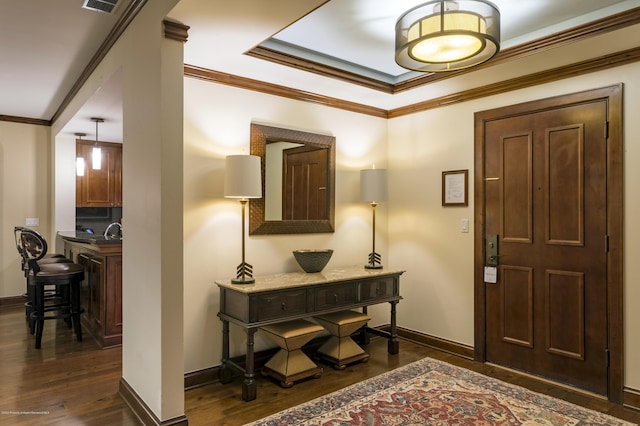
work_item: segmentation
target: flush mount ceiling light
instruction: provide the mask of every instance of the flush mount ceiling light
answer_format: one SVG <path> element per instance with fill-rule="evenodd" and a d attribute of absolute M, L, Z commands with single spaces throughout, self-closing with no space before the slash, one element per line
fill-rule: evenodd
<path fill-rule="evenodd" d="M 447 0 L 445 1 L 432 1 L 412 8 L 399 17 L 396 23 L 396 49 L 395 59 L 398 65 L 408 69 L 424 72 L 437 72 L 458 70 L 480 64 L 490 59 L 499 51 L 500 37 L 500 14 L 498 8 L 487 0 Z"/>

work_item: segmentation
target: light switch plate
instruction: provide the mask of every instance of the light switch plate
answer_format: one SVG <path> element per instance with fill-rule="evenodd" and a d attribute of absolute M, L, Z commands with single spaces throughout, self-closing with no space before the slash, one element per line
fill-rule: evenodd
<path fill-rule="evenodd" d="M 467 219 L 461 219 L 460 224 L 460 232 L 463 233 L 468 233 L 469 231 L 469 220 Z"/>
<path fill-rule="evenodd" d="M 39 226 L 39 218 L 26 218 L 25 222 L 25 226 L 28 226 L 35 227 Z"/>

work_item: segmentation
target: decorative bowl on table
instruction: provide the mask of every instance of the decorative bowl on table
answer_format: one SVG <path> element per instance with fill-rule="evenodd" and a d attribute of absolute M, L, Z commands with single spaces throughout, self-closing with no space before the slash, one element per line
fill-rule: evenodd
<path fill-rule="evenodd" d="M 320 272 L 324 268 L 331 258 L 333 251 L 332 249 L 303 249 L 293 251 L 294 258 L 303 270 L 308 273 Z"/>

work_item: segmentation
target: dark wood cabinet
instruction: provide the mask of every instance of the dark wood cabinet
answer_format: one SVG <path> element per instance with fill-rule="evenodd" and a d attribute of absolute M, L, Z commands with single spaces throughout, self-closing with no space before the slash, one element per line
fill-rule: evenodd
<path fill-rule="evenodd" d="M 76 153 L 77 157 L 83 157 L 85 161 L 84 176 L 76 176 L 76 207 L 122 207 L 122 145 L 117 143 L 99 142 L 102 153 L 101 169 L 93 169 L 92 164 L 92 152 L 95 142 L 85 141 L 76 141 Z"/>
<path fill-rule="evenodd" d="M 93 244 L 84 244 L 65 240 L 65 255 L 85 267 L 85 278 L 81 286 L 81 304 L 84 309 L 82 317 L 82 323 L 84 330 L 91 334 L 102 348 L 117 346 L 122 343 L 122 253 L 121 244 L 107 244 L 102 246 Z"/>

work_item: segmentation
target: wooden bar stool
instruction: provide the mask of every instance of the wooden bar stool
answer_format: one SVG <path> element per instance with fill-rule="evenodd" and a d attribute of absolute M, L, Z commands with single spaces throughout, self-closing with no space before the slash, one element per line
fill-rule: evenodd
<path fill-rule="evenodd" d="M 38 234 L 43 246 L 42 248 L 38 248 L 38 250 L 42 250 L 39 261 L 37 260 L 38 265 L 53 263 L 72 263 L 72 261 L 66 258 L 64 255 L 55 253 L 47 253 L 48 247 L 45 239 L 36 231 L 20 226 L 16 226 L 14 229 L 14 236 L 17 250 L 21 258 L 21 268 L 27 280 L 26 291 L 24 296 L 27 300 L 25 303 L 25 317 L 30 323 L 30 328 L 32 328 L 31 317 L 34 295 L 32 294 L 34 287 L 28 285 L 29 276 L 28 259 L 27 261 L 28 256 L 25 256 L 21 235 L 23 230 L 29 233 L 34 233 Z M 55 297 L 55 289 L 46 293 L 46 297 Z M 33 246 L 29 249 L 33 251 Z"/>
<path fill-rule="evenodd" d="M 334 368 L 340 370 L 344 369 L 347 365 L 359 361 L 366 362 L 370 356 L 363 349 L 352 340 L 350 336 L 370 320 L 369 316 L 359 312 L 348 310 L 317 316 L 313 318 L 331 334 L 330 338 L 318 349 L 317 356 L 333 364 Z"/>
<path fill-rule="evenodd" d="M 281 386 L 287 388 L 293 386 L 294 382 L 309 377 L 320 378 L 323 369 L 319 367 L 301 350 L 303 346 L 323 331 L 322 326 L 305 320 L 301 319 L 260 327 L 281 349 L 263 367 L 263 374 L 273 377 L 280 381 Z"/>
<path fill-rule="evenodd" d="M 32 304 L 29 318 L 30 332 L 36 336 L 35 348 L 40 349 L 45 320 L 62 318 L 68 321 L 69 326 L 73 326 L 78 341 L 82 341 L 82 336 L 80 320 L 80 316 L 83 311 L 80 305 L 80 286 L 84 276 L 84 267 L 78 264 L 65 262 L 51 263 L 39 263 L 46 253 L 46 243 L 40 234 L 33 230 L 22 229 L 20 235 L 23 259 L 27 266 L 27 285 L 29 289 L 27 293 L 33 296 Z M 48 287 L 53 287 L 54 293 L 51 297 L 47 296 Z"/>

